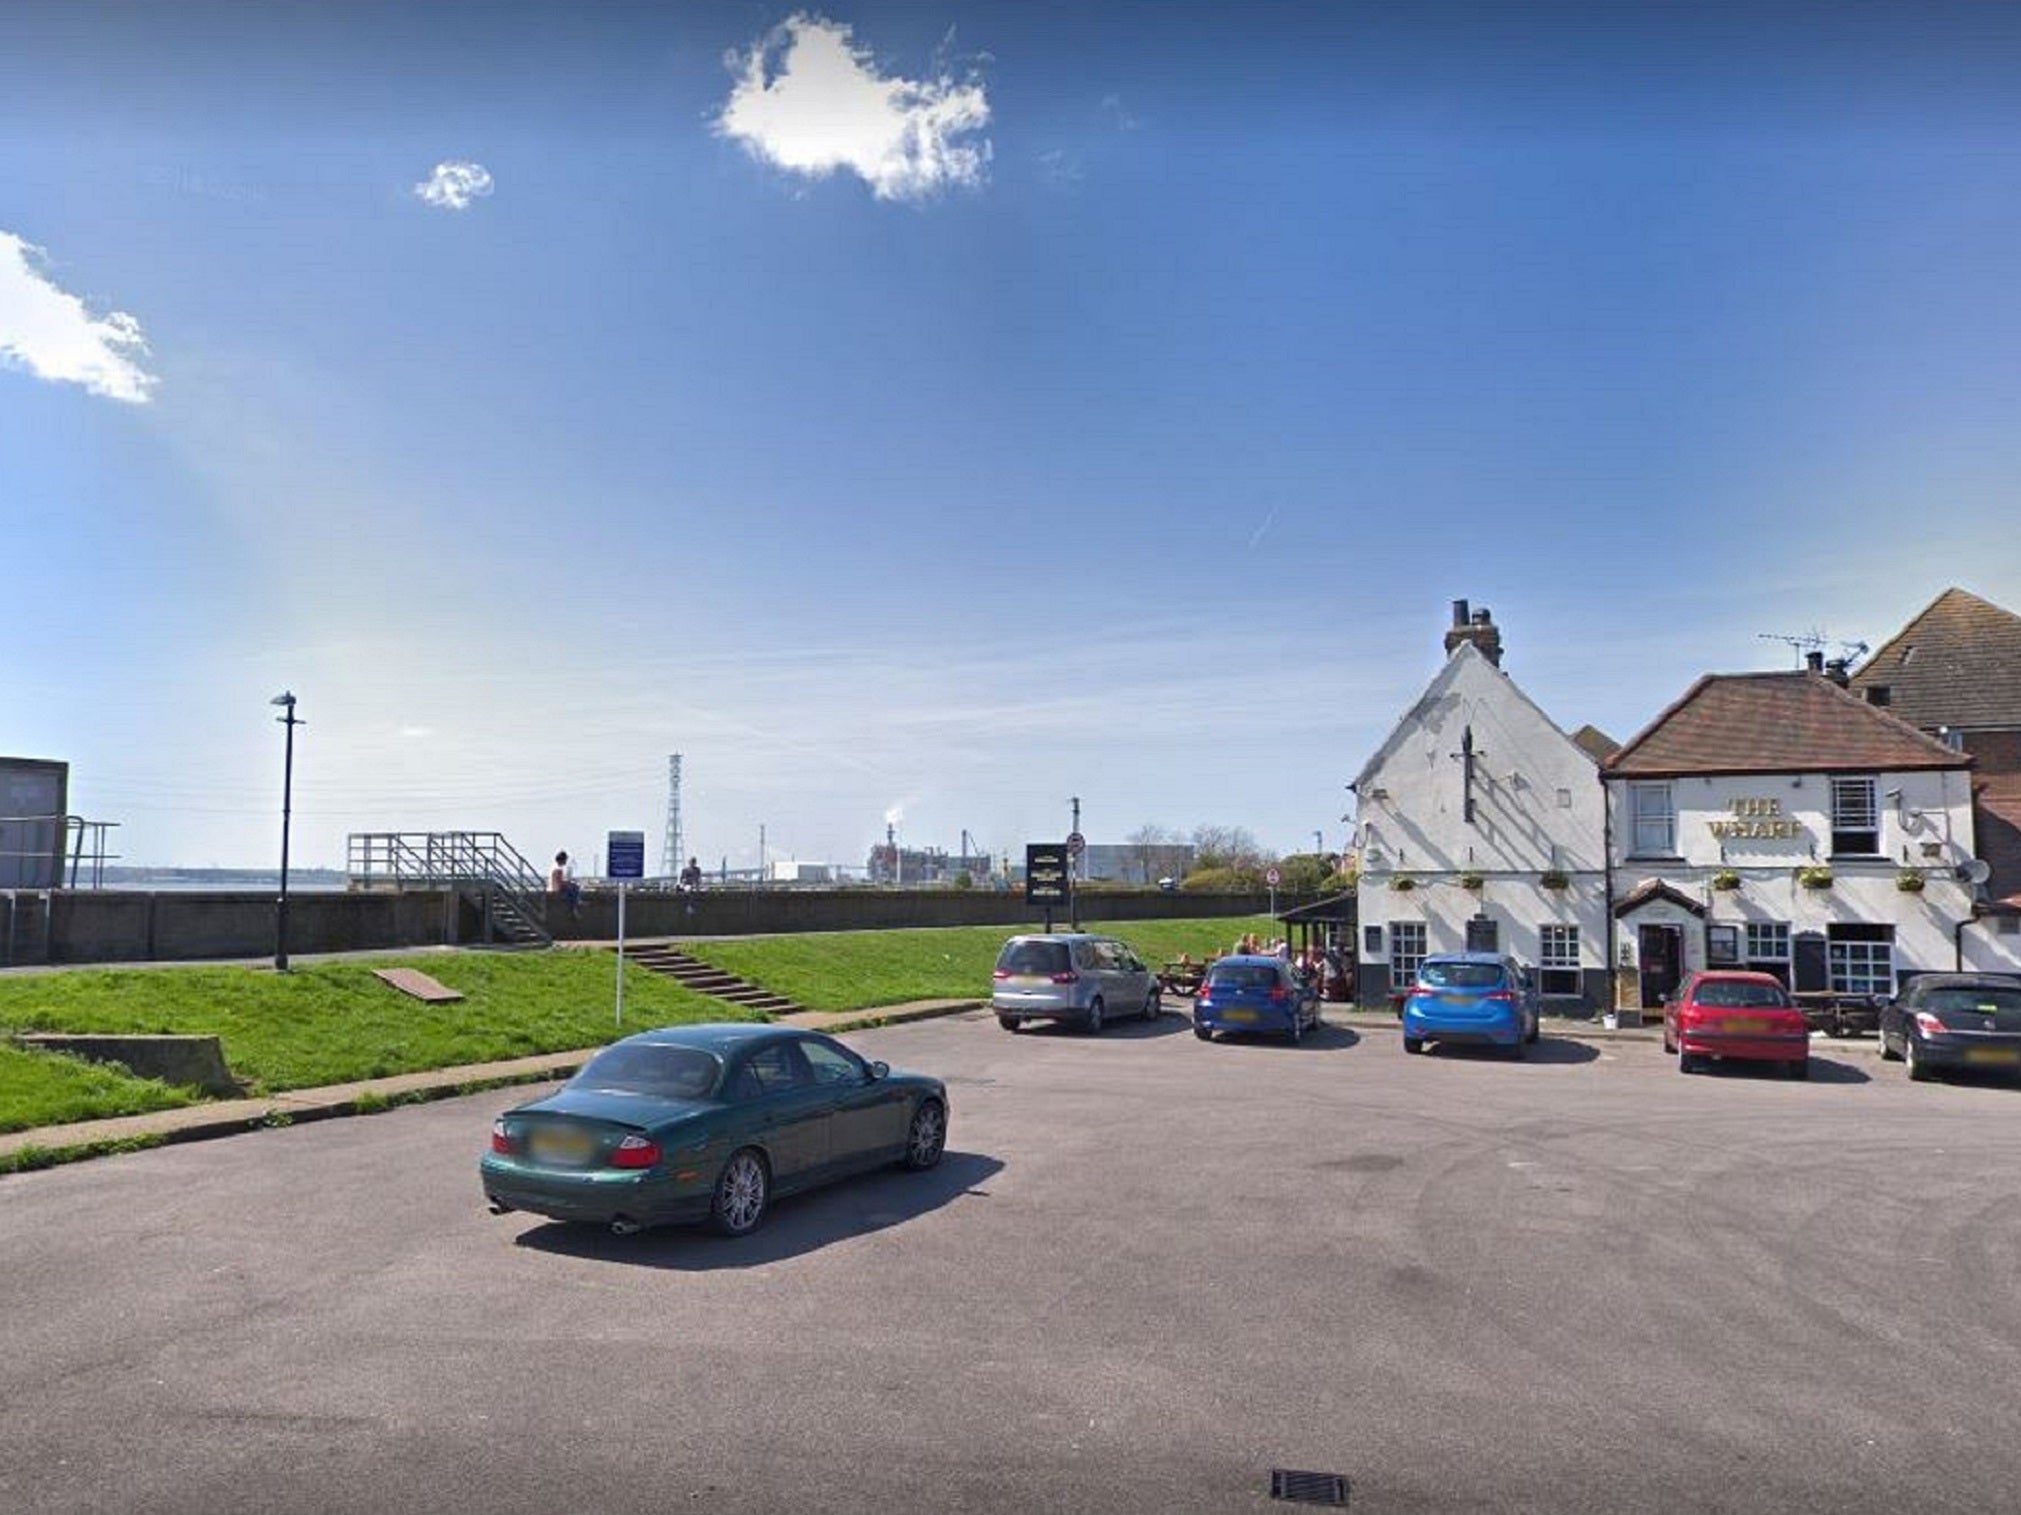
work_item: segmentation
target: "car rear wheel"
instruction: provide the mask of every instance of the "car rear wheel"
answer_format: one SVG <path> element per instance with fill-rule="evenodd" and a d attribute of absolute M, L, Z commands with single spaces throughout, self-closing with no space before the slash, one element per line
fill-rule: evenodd
<path fill-rule="evenodd" d="M 1090 1035 L 1099 1035 L 1105 1025 L 1103 1001 L 1098 997 L 1091 1004 L 1085 1014 L 1083 1022 L 1083 1030 Z"/>
<path fill-rule="evenodd" d="M 930 1169 L 939 1163 L 944 1152 L 947 1132 L 946 1110 L 937 1099 L 925 1099 L 916 1109 L 909 1129 L 903 1167 L 915 1171 Z"/>
<path fill-rule="evenodd" d="M 1301 1042 L 1305 1028 L 1303 1012 L 1294 1008 L 1290 1021 L 1290 1027 L 1287 1038 L 1290 1043 L 1295 1046 Z"/>
<path fill-rule="evenodd" d="M 1211 1040 L 1212 1032 L 1205 1026 L 1197 1024 L 1193 1027 L 1195 1037 L 1203 1041 Z"/>
<path fill-rule="evenodd" d="M 1900 1054 L 1891 1046 L 1885 1027 L 1877 1027 L 1879 1058 L 1885 1062 L 1899 1060 Z"/>
<path fill-rule="evenodd" d="M 1933 1077 L 1934 1071 L 1926 1059 L 1918 1054 L 1915 1033 L 1904 1031 L 1902 1054 L 1908 1078 L 1916 1082 L 1929 1082 Z"/>
<path fill-rule="evenodd" d="M 1006 1031 L 1014 1033 L 1018 1032 L 1021 1028 L 1022 1023 L 1018 1017 L 1006 1015 L 998 1015 L 999 1026 Z"/>
<path fill-rule="evenodd" d="M 1662 1049 L 1665 1054 L 1674 1055 L 1678 1052 L 1678 1047 L 1672 1036 L 1667 1022 L 1662 1034 Z"/>
<path fill-rule="evenodd" d="M 1162 1011 L 1161 993 L 1155 986 L 1148 994 L 1142 1014 L 1142 1018 L 1146 1021 L 1155 1021 L 1160 1015 Z"/>
<path fill-rule="evenodd" d="M 1403 1048 L 1406 1054 L 1413 1055 L 1420 1055 L 1424 1052 L 1425 1044 L 1424 1039 L 1406 1036 L 1403 1039 Z"/>
<path fill-rule="evenodd" d="M 755 1149 L 744 1148 L 731 1155 L 719 1177 L 711 1200 L 710 1225 L 721 1235 L 735 1237 L 746 1235 L 757 1228 L 765 1214 L 769 1197 L 769 1176 L 763 1159 Z"/>
<path fill-rule="evenodd" d="M 1686 1052 L 1679 1048 L 1677 1068 L 1680 1073 L 1688 1074 L 1698 1072 L 1701 1066 L 1701 1059 L 1699 1055 Z"/>

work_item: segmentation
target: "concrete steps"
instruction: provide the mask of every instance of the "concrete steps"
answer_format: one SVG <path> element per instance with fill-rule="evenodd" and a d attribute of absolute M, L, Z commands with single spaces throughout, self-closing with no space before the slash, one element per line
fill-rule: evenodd
<path fill-rule="evenodd" d="M 743 1008 L 759 1010 L 776 1017 L 805 1013 L 805 1008 L 787 997 L 775 994 L 736 976 L 710 966 L 668 944 L 656 944 L 627 949 L 626 958 L 649 970 L 670 978 L 697 992 Z"/>

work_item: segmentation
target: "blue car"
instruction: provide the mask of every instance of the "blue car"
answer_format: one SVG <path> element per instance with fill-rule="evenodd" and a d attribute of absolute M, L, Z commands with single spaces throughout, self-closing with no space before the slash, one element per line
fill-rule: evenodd
<path fill-rule="evenodd" d="M 1283 1035 L 1296 1044 L 1306 1030 L 1322 1024 L 1318 996 L 1281 958 L 1265 955 L 1236 955 L 1215 960 L 1209 967 L 1193 1002 L 1194 1035 L 1206 1041 L 1217 1031 L 1256 1032 Z"/>
<path fill-rule="evenodd" d="M 1468 952 L 1432 955 L 1424 960 L 1402 1010 L 1404 1052 L 1419 1055 L 1430 1041 L 1503 1047 L 1519 1057 L 1539 1036 L 1537 995 L 1531 974 L 1512 958 L 1494 953 Z"/>

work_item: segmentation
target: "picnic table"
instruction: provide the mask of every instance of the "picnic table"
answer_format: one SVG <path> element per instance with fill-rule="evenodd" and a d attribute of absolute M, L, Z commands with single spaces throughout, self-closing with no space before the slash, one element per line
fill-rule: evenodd
<path fill-rule="evenodd" d="M 1158 975 L 1162 990 L 1172 994 L 1189 997 L 1197 994 L 1207 970 L 1207 964 L 1177 960 L 1165 962 Z"/>

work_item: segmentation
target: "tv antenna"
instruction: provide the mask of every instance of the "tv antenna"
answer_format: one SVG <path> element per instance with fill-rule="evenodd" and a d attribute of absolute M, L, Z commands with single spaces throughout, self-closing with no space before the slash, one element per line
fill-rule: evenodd
<path fill-rule="evenodd" d="M 1791 647 L 1796 653 L 1801 665 L 1812 653 L 1822 653 L 1831 648 L 1838 649 L 1839 657 L 1834 660 L 1848 665 L 1869 651 L 1869 644 L 1863 641 L 1849 641 L 1830 638 L 1820 629 L 1813 629 L 1805 633 L 1794 634 L 1759 633 L 1757 639 L 1781 642 Z"/>

